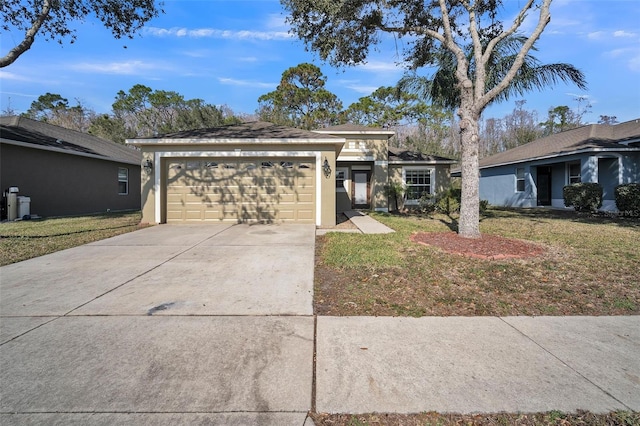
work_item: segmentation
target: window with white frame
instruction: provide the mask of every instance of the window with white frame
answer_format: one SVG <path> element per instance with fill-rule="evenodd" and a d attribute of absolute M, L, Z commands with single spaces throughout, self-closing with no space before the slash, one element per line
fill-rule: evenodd
<path fill-rule="evenodd" d="M 336 190 L 339 191 L 346 191 L 346 185 L 348 169 L 346 168 L 336 168 L 335 178 L 336 184 Z"/>
<path fill-rule="evenodd" d="M 423 196 L 432 194 L 432 180 L 431 178 L 433 169 L 427 168 L 413 168 L 409 169 L 403 169 L 403 179 L 405 186 L 405 204 L 418 204 L 419 201 Z"/>
<path fill-rule="evenodd" d="M 128 195 L 128 169 L 126 168 L 118 168 L 118 194 L 121 195 Z"/>
<path fill-rule="evenodd" d="M 525 190 L 525 169 L 522 167 L 518 167 L 515 169 L 516 183 L 516 192 L 524 192 Z"/>
<path fill-rule="evenodd" d="M 577 162 L 573 163 L 569 163 L 567 167 L 568 169 L 568 182 L 569 184 L 580 183 L 581 181 L 581 166 L 580 162 Z"/>

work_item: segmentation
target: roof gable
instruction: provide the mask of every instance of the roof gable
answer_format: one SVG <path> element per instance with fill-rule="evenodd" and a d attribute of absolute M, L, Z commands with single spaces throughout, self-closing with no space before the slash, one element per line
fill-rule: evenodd
<path fill-rule="evenodd" d="M 635 141 L 640 140 L 640 119 L 614 125 L 594 124 L 585 126 L 551 135 L 491 156 L 483 158 L 480 162 L 480 168 L 492 167 L 507 164 L 528 161 L 542 158 L 572 154 L 578 151 L 601 150 L 619 150 L 634 149 Z"/>
<path fill-rule="evenodd" d="M 368 134 L 371 135 L 385 135 L 389 138 L 395 134 L 395 131 L 383 128 L 366 126 L 349 123 L 313 130 L 313 132 L 325 134 L 348 135 Z"/>
<path fill-rule="evenodd" d="M 456 163 L 456 160 L 444 157 L 432 155 L 424 154 L 420 152 L 412 151 L 400 148 L 392 147 L 388 148 L 390 162 L 398 162 L 421 163 L 435 163 L 452 164 Z"/>

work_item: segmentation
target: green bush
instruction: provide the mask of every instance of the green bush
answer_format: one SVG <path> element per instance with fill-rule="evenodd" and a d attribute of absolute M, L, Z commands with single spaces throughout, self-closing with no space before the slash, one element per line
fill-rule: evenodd
<path fill-rule="evenodd" d="M 481 214 L 485 213 L 489 206 L 489 204 L 488 200 L 480 200 L 479 205 L 479 210 Z"/>
<path fill-rule="evenodd" d="M 595 212 L 602 206 L 603 190 L 602 186 L 597 183 L 577 183 L 563 187 L 564 206 L 569 207 L 574 207 L 576 211 L 586 211 Z"/>
<path fill-rule="evenodd" d="M 435 212 L 442 213 L 448 215 L 459 213 L 461 204 L 461 188 L 450 188 L 435 195 L 426 195 L 421 198 L 420 203 L 420 208 L 423 213 L 429 214 Z M 488 200 L 480 200 L 479 210 L 483 214 L 489 206 Z"/>
<path fill-rule="evenodd" d="M 640 183 L 630 183 L 617 186 L 615 189 L 615 200 L 617 208 L 622 215 L 636 216 L 640 216 Z"/>

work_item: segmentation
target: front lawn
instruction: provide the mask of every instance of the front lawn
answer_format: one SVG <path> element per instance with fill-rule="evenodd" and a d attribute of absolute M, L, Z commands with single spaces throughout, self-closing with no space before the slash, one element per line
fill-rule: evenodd
<path fill-rule="evenodd" d="M 486 260 L 445 253 L 436 247 L 420 245 L 410 241 L 411 234 L 417 232 L 443 232 L 455 227 L 450 217 L 442 215 L 427 217 L 372 214 L 374 218 L 396 230 L 395 234 L 373 235 L 331 233 L 317 238 L 315 280 L 315 311 L 320 315 L 436 316 L 515 315 L 640 315 L 640 221 L 636 219 L 594 216 L 572 212 L 537 209 L 519 211 L 490 209 L 481 221 L 481 232 L 488 234 L 536 242 L 546 248 L 543 255 L 525 259 L 503 260 Z"/>
<path fill-rule="evenodd" d="M 128 213 L 108 213 L 88 216 L 56 218 L 40 220 L 19 221 L 0 223 L 0 266 L 6 265 L 107 238 L 140 229 L 141 212 L 130 212 Z"/>

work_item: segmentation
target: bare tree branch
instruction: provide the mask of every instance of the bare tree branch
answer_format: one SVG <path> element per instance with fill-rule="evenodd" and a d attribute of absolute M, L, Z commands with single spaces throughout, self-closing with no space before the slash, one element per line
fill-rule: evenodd
<path fill-rule="evenodd" d="M 49 17 L 49 13 L 51 9 L 51 5 L 50 0 L 44 0 L 42 9 L 41 10 L 32 26 L 28 29 L 25 35 L 24 40 L 8 52 L 4 57 L 0 58 L 0 68 L 6 67 L 14 62 L 25 52 L 30 49 L 35 39 L 35 37 L 45 21 Z"/>

